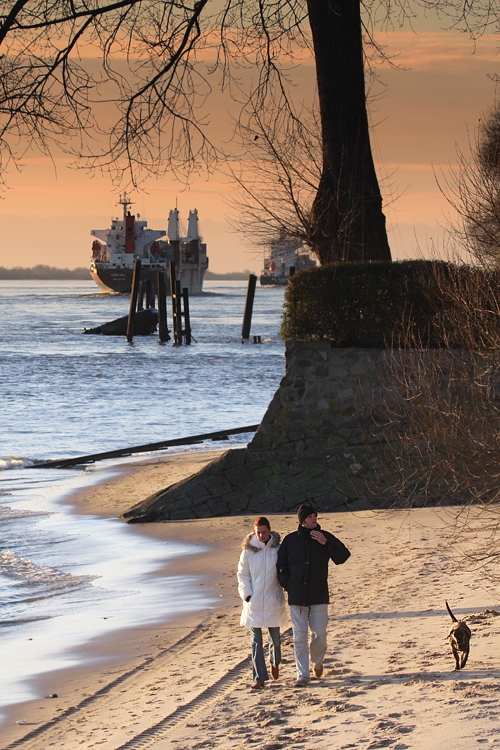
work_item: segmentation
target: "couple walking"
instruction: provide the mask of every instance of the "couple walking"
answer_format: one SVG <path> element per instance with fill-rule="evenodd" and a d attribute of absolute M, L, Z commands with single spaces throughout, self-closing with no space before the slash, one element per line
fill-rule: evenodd
<path fill-rule="evenodd" d="M 280 546 L 280 535 L 271 529 L 268 519 L 262 516 L 256 519 L 253 532 L 245 538 L 238 566 L 238 587 L 243 606 L 240 624 L 250 628 L 252 641 L 253 689 L 263 688 L 269 677 L 264 653 L 262 629 L 269 628 L 269 656 L 272 678 L 278 679 L 281 659 L 280 628 L 286 626 L 287 622 L 283 589 L 287 592 L 291 615 L 297 677 L 294 687 L 305 687 L 310 681 L 310 661 L 315 675 L 318 679 L 323 674 L 323 662 L 327 647 L 326 636 L 329 597 L 328 580 L 328 566 L 330 559 L 337 565 L 344 563 L 351 554 L 340 540 L 327 531 L 323 531 L 317 521 L 317 513 L 311 506 L 303 505 L 298 510 L 298 530 L 285 537 Z M 312 636 L 309 644 L 309 629 Z"/>

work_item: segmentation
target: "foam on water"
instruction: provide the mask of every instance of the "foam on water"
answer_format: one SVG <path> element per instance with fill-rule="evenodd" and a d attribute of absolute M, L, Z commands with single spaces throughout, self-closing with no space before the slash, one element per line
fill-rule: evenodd
<path fill-rule="evenodd" d="M 35 697 L 32 678 L 42 673 L 77 663 L 81 657 L 79 649 L 89 639 L 149 622 L 166 621 L 179 612 L 213 606 L 214 602 L 199 589 L 204 577 L 157 576 L 157 571 L 179 555 L 196 554 L 206 550 L 203 546 L 161 542 L 145 537 L 117 519 L 74 515 L 70 506 L 59 501 L 75 488 L 89 486 L 102 477 L 100 472 L 76 471 L 38 484 L 32 475 L 47 474 L 41 470 L 31 470 L 30 479 L 26 477 L 27 470 L 20 470 L 8 483 L 8 504 L 0 503 L 0 630 L 2 634 L 0 641 L 0 707 Z"/>

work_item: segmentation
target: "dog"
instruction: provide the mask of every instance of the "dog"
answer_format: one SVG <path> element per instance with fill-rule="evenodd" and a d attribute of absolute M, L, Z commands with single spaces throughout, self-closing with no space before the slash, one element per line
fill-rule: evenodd
<path fill-rule="evenodd" d="M 450 629 L 448 639 L 450 643 L 456 664 L 455 670 L 463 669 L 466 665 L 470 650 L 470 639 L 472 634 L 470 629 L 466 623 L 457 619 L 451 610 L 446 600 L 445 605 L 453 623 Z"/>

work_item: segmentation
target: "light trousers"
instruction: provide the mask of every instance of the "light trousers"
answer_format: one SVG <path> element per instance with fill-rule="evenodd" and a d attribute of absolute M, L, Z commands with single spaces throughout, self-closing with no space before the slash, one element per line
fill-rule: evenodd
<path fill-rule="evenodd" d="M 322 664 L 326 653 L 327 645 L 326 631 L 328 620 L 328 604 L 320 604 L 316 605 L 306 606 L 291 605 L 290 610 L 293 632 L 293 637 L 297 675 L 297 679 L 310 680 L 310 662 L 314 665 Z M 311 634 L 309 643 L 309 629 Z"/>
<path fill-rule="evenodd" d="M 269 679 L 268 671 L 266 665 L 263 643 L 262 628 L 250 628 L 252 645 L 252 657 L 253 675 L 254 681 L 265 681 Z M 271 665 L 277 667 L 280 665 L 281 659 L 280 627 L 269 627 L 269 657 Z"/>

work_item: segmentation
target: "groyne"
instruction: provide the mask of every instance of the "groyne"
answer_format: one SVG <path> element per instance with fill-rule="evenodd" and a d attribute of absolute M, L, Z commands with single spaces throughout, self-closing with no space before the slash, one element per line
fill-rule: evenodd
<path fill-rule="evenodd" d="M 387 433 L 381 424 L 384 420 L 382 405 L 386 404 L 387 389 L 383 381 L 388 352 L 380 349 L 333 348 L 328 340 L 309 342 L 287 342 L 285 374 L 254 437 L 247 448 L 228 451 L 194 476 L 145 499 L 123 516 L 131 522 L 191 518 L 249 513 L 293 511 L 301 502 L 308 501 L 325 511 L 375 507 L 392 502 L 390 489 L 392 472 L 387 444 Z"/>

